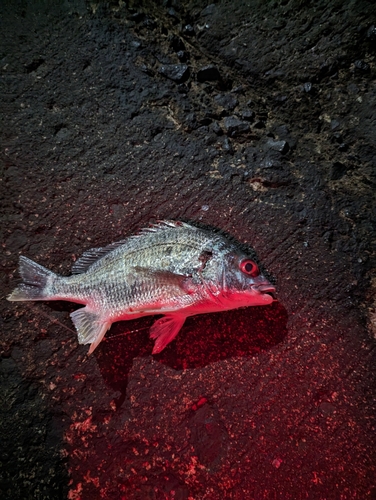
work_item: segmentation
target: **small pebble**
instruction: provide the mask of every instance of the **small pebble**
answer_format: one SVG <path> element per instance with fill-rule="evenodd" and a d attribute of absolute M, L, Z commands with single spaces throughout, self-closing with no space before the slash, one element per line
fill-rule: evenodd
<path fill-rule="evenodd" d="M 159 73 L 172 80 L 176 82 L 180 83 L 188 79 L 189 75 L 189 67 L 185 64 L 172 64 L 170 65 L 162 65 L 159 69 Z"/>

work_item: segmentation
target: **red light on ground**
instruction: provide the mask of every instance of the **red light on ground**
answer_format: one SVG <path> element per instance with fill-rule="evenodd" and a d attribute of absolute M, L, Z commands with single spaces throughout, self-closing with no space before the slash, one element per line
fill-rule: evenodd
<path fill-rule="evenodd" d="M 198 401 L 198 402 L 192 405 L 192 410 L 196 411 L 197 409 L 201 407 L 205 404 L 206 404 L 207 400 L 205 397 L 201 397 Z"/>

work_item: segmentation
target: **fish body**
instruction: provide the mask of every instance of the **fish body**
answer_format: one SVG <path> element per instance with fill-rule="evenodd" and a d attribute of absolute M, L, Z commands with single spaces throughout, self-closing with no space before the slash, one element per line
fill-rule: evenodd
<path fill-rule="evenodd" d="M 273 300 L 274 288 L 260 272 L 256 263 L 236 246 L 218 233 L 201 229 L 179 221 L 164 221 L 142 230 L 139 234 L 105 247 L 88 250 L 72 266 L 72 275 L 67 277 L 60 276 L 21 255 L 19 267 L 23 281 L 8 297 L 9 301 L 64 300 L 85 304 L 84 308 L 74 311 L 71 316 L 77 330 L 79 344 L 90 344 L 89 354 L 96 348 L 113 322 L 133 319 L 148 315 L 164 315 L 151 326 L 150 336 L 155 340 L 153 354 L 160 352 L 174 339 L 188 316 L 204 313 L 215 312 L 249 306 L 270 304 Z"/>

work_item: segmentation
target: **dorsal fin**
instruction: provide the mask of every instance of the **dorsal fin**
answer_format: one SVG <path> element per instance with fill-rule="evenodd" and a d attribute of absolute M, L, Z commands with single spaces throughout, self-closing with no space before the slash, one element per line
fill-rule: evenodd
<path fill-rule="evenodd" d="M 128 239 L 113 243 L 104 247 L 90 249 L 83 253 L 83 254 L 73 265 L 71 270 L 72 274 L 80 274 L 86 272 L 91 265 L 120 246 L 127 243 L 133 239 L 137 239 L 148 234 L 166 230 L 173 228 L 184 228 L 197 229 L 181 221 L 163 220 L 149 226 L 149 227 L 141 229 L 138 234 L 130 236 Z"/>
<path fill-rule="evenodd" d="M 142 235 L 146 233 L 163 231 L 166 230 L 173 228 L 184 228 L 197 229 L 195 228 L 194 228 L 188 224 L 181 221 L 165 220 L 161 220 L 156 223 L 152 224 L 148 227 L 141 229 L 137 235 L 136 235 L 132 237 L 137 237 Z"/>
<path fill-rule="evenodd" d="M 71 270 L 72 274 L 80 274 L 86 272 L 89 267 L 101 258 L 111 252 L 115 249 L 124 244 L 128 240 L 121 240 L 121 241 L 113 243 L 104 247 L 94 248 L 87 250 L 73 265 Z"/>

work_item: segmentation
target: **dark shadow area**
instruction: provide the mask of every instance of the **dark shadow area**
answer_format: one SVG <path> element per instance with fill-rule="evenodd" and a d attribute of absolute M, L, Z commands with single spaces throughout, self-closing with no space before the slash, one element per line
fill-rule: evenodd
<path fill-rule="evenodd" d="M 203 367 L 222 360 L 237 357 L 252 357 L 282 342 L 287 334 L 287 312 L 281 303 L 276 301 L 269 306 L 244 308 L 221 313 L 201 315 L 188 318 L 177 338 L 159 354 L 155 356 L 157 360 L 175 370 L 192 369 Z M 94 354 L 105 382 L 114 389 L 125 393 L 129 371 L 135 357 L 151 356 L 153 342 L 149 337 L 149 328 L 157 318 L 153 316 L 133 321 L 115 323 Z"/>
<path fill-rule="evenodd" d="M 14 499 L 18 498 L 29 499 L 67 499 L 69 477 L 66 459 L 61 456 L 61 450 L 64 429 L 58 417 L 50 411 L 42 396 L 40 385 L 34 381 L 24 379 L 18 369 L 15 361 L 11 358 L 5 358 L 0 361 L 0 399 L 1 403 L 0 414 L 0 498 L 5 499 Z M 17 489 L 18 493 L 15 494 L 15 480 L 18 484 Z M 12 413 L 12 419 L 7 418 L 8 413 Z"/>

